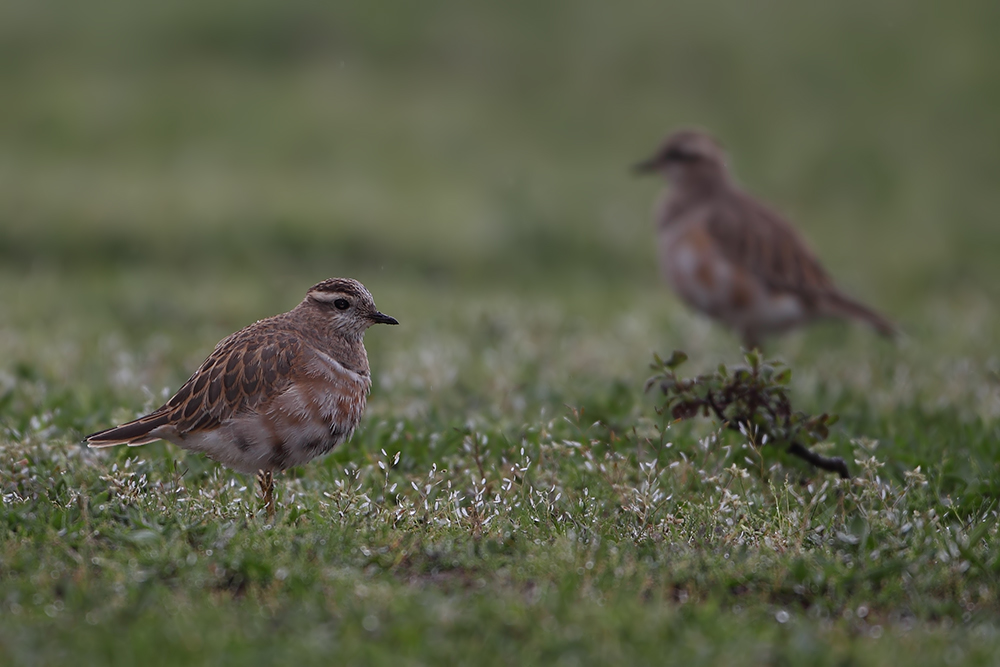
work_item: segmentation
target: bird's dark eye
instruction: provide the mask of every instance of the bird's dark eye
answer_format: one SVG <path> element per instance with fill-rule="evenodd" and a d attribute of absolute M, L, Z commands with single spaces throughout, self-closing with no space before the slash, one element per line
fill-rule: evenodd
<path fill-rule="evenodd" d="M 332 303 L 337 309 L 342 311 L 347 309 L 351 306 L 348 300 L 342 298 L 338 298 Z"/>
<path fill-rule="evenodd" d="M 693 162 L 698 160 L 698 156 L 691 152 L 682 149 L 672 148 L 666 152 L 665 157 L 668 161 L 683 162 Z"/>

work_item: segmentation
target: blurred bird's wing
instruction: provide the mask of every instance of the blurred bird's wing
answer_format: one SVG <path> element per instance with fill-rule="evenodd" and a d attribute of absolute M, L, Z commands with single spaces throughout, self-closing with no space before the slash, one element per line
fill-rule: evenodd
<path fill-rule="evenodd" d="M 841 292 L 797 231 L 779 215 L 745 193 L 736 191 L 717 202 L 706 213 L 705 226 L 716 247 L 727 260 L 758 280 L 773 293 L 789 293 L 798 296 L 805 307 L 814 315 L 854 318 L 868 323 L 884 336 L 895 337 L 899 332 L 893 323 L 876 311 Z"/>
<path fill-rule="evenodd" d="M 716 202 L 707 212 L 705 226 L 715 245 L 726 259 L 760 281 L 773 292 L 796 294 L 810 300 L 829 293 L 837 293 L 837 288 L 816 257 L 795 229 L 779 215 L 744 193 L 734 192 Z"/>
<path fill-rule="evenodd" d="M 182 434 L 214 428 L 239 413 L 256 411 L 287 389 L 297 368 L 296 359 L 303 353 L 302 344 L 292 332 L 277 330 L 261 331 L 253 325 L 223 340 L 169 401 L 156 411 L 126 424 L 90 435 L 87 439 L 91 446 L 96 447 L 124 444 L 138 445 L 158 439 L 151 431 L 167 425 Z"/>

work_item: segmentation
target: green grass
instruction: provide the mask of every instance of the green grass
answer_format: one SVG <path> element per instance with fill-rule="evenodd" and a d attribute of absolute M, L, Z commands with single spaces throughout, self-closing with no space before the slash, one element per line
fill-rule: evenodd
<path fill-rule="evenodd" d="M 655 2 L 353 3 L 176 2 L 141 11 L 117 2 L 64 3 L 17 0 L 0 5 L 0 558 L 0 662 L 22 664 L 194 663 L 759 664 L 994 664 L 1000 651 L 997 520 L 1000 485 L 1000 263 L 1000 132 L 996 3 L 866 2 Z M 765 448 L 764 457 L 710 421 L 667 425 L 642 389 L 653 353 L 685 349 L 694 372 L 740 361 L 735 338 L 682 308 L 657 280 L 649 216 L 658 183 L 631 179 L 627 169 L 675 126 L 693 123 L 711 128 L 729 146 L 740 181 L 793 217 L 841 284 L 898 320 L 907 334 L 897 347 L 848 325 L 825 324 L 774 342 L 768 351 L 790 363 L 796 408 L 841 415 L 825 451 L 847 458 L 857 479 L 842 483 Z M 81 444 L 82 435 L 156 407 L 224 336 L 254 320 L 293 307 L 310 284 L 334 275 L 356 276 L 403 326 L 372 329 L 367 339 L 375 383 L 362 429 L 327 458 L 281 476 L 275 524 L 260 517 L 251 481 L 165 443 L 94 453 Z"/>

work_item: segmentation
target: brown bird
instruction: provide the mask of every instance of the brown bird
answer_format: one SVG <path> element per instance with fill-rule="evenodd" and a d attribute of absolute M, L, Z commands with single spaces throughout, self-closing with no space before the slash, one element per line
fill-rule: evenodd
<path fill-rule="evenodd" d="M 330 451 L 334 446 L 351 437 L 363 413 L 371 384 L 369 363 L 363 341 L 364 332 L 375 323 L 398 325 L 397 320 L 378 311 L 368 290 L 361 283 L 351 279 L 333 278 L 314 285 L 300 304 L 288 312 L 259 321 L 225 338 L 168 402 L 151 413 L 122 425 L 86 437 L 91 448 L 126 444 L 132 447 L 163 439 L 189 450 L 201 452 L 227 467 L 243 473 L 256 473 L 268 515 L 274 512 L 273 473 L 305 463 Z"/>
<path fill-rule="evenodd" d="M 686 129 L 673 133 L 653 156 L 634 167 L 640 173 L 661 173 L 673 186 L 657 212 L 660 266 L 664 277 L 687 304 L 736 330 L 749 350 L 759 346 L 763 337 L 786 331 L 822 317 L 849 318 L 864 321 L 884 336 L 895 336 L 896 327 L 880 314 L 840 292 L 803 239 L 785 219 L 738 187 L 730 174 L 725 153 L 712 137 L 698 130 Z"/>

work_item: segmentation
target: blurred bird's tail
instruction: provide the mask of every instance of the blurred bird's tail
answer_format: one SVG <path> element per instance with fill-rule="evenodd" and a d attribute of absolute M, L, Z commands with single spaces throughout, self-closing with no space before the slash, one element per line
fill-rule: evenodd
<path fill-rule="evenodd" d="M 897 338 L 901 332 L 891 321 L 872 309 L 840 293 L 828 294 L 825 311 L 827 315 L 837 317 L 846 317 L 862 321 L 873 327 L 881 335 L 888 338 Z"/>
<path fill-rule="evenodd" d="M 158 435 L 152 435 L 151 432 L 169 421 L 169 415 L 155 412 L 122 425 L 91 434 L 85 438 L 91 448 L 99 448 L 126 444 L 130 446 L 136 446 L 146 444 L 161 439 Z"/>

